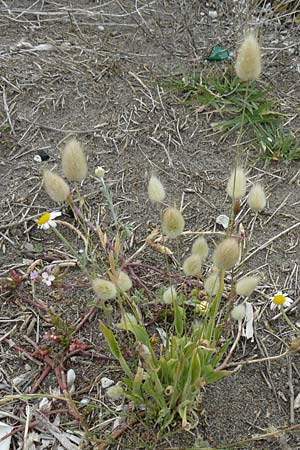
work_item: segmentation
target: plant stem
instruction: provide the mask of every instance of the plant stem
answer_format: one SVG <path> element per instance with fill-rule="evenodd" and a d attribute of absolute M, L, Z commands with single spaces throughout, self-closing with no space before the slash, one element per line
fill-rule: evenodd
<path fill-rule="evenodd" d="M 74 249 L 70 243 L 65 238 L 54 226 L 52 229 L 57 236 L 65 245 L 69 250 L 71 253 L 77 260 L 79 264 L 81 269 L 88 275 L 89 275 L 87 270 L 85 264 L 84 265 L 80 256 Z"/>
<path fill-rule="evenodd" d="M 235 156 L 234 171 L 233 192 L 232 201 L 229 224 L 227 231 L 227 236 L 230 236 L 232 234 L 234 223 L 234 212 L 235 204 L 238 199 L 236 199 L 234 193 L 235 193 L 236 181 L 236 173 L 239 162 L 241 149 L 241 139 L 242 137 L 245 118 L 245 113 L 247 104 L 249 89 L 249 82 L 247 82 L 246 85 L 245 97 L 244 98 L 242 113 L 241 122 L 240 128 L 237 140 L 237 147 Z"/>
<path fill-rule="evenodd" d="M 299 338 L 300 336 L 300 332 L 296 327 L 291 321 L 288 317 L 284 309 L 283 305 L 281 305 L 281 312 L 283 317 L 288 324 L 296 333 Z"/>

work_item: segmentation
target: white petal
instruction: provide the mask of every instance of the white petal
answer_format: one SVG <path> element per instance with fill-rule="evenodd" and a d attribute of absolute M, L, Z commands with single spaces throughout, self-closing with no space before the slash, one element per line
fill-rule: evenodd
<path fill-rule="evenodd" d="M 49 220 L 48 222 L 49 226 L 54 227 L 56 227 L 56 222 L 54 220 L 50 219 Z"/>
<path fill-rule="evenodd" d="M 42 278 L 44 279 L 48 279 L 49 275 L 47 272 L 43 272 L 42 274 Z"/>
<path fill-rule="evenodd" d="M 49 223 L 48 222 L 46 223 L 42 225 L 41 224 L 41 229 L 48 230 L 49 228 Z"/>
<path fill-rule="evenodd" d="M 50 215 L 50 219 L 56 219 L 54 218 L 58 217 L 62 215 L 62 213 L 58 211 L 53 211 L 55 212 L 51 212 Z"/>
<path fill-rule="evenodd" d="M 48 280 L 49 278 L 50 283 L 51 282 L 55 280 L 55 276 L 53 275 L 49 275 Z"/>

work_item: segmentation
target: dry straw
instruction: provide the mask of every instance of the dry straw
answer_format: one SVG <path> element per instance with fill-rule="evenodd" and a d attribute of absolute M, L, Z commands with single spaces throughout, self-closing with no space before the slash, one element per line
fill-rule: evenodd
<path fill-rule="evenodd" d="M 56 202 L 62 202 L 66 200 L 70 193 L 69 185 L 64 181 L 62 177 L 46 169 L 43 174 L 43 181 L 44 187 L 46 191 L 50 198 Z"/>
<path fill-rule="evenodd" d="M 245 196 L 246 192 L 246 177 L 244 171 L 241 167 L 237 167 L 232 173 L 228 181 L 227 186 L 227 192 L 230 197 L 236 199 L 240 199 Z"/>
<path fill-rule="evenodd" d="M 74 181 L 82 181 L 86 177 L 88 169 L 85 154 L 83 150 L 82 145 L 74 138 L 67 143 L 62 151 L 62 166 L 64 174 L 69 180 Z"/>
<path fill-rule="evenodd" d="M 229 237 L 222 241 L 216 248 L 213 255 L 213 260 L 215 265 L 218 269 L 225 270 L 229 270 L 233 268 L 238 261 L 240 254 L 239 245 L 236 239 Z"/>
<path fill-rule="evenodd" d="M 250 208 L 254 211 L 259 212 L 263 210 L 265 208 L 266 204 L 266 197 L 264 189 L 261 183 L 255 183 L 251 188 L 248 197 L 247 201 Z"/>
<path fill-rule="evenodd" d="M 236 72 L 239 78 L 243 81 L 252 81 L 257 80 L 261 72 L 261 56 L 260 47 L 257 38 L 253 32 L 246 33 L 246 35 L 239 49 L 235 66 Z"/>
<path fill-rule="evenodd" d="M 165 196 L 165 190 L 161 182 L 155 175 L 151 175 L 148 185 L 148 195 L 151 201 L 160 203 L 164 200 Z"/>
<path fill-rule="evenodd" d="M 162 220 L 162 230 L 164 234 L 170 238 L 175 238 L 177 237 L 183 232 L 184 228 L 184 219 L 182 215 L 178 209 L 174 207 L 170 207 L 164 212 Z"/>

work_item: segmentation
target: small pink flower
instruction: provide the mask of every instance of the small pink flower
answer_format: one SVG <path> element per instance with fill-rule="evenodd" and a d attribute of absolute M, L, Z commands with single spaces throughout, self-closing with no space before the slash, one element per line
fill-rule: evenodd
<path fill-rule="evenodd" d="M 39 278 L 39 274 L 37 270 L 33 270 L 30 274 L 30 276 L 31 280 L 35 280 L 35 279 Z"/>
<path fill-rule="evenodd" d="M 48 286 L 49 287 L 51 286 L 53 281 L 55 280 L 55 276 L 46 271 L 42 273 L 42 282 Z"/>

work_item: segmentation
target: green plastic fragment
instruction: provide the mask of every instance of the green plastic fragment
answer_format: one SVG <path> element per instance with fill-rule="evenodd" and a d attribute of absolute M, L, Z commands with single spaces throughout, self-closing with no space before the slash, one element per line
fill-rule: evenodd
<path fill-rule="evenodd" d="M 231 55 L 232 57 L 232 52 L 229 50 L 227 50 L 222 47 L 218 45 L 216 45 L 212 50 L 210 54 L 207 59 L 210 61 L 218 61 L 228 59 Z"/>

